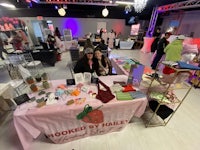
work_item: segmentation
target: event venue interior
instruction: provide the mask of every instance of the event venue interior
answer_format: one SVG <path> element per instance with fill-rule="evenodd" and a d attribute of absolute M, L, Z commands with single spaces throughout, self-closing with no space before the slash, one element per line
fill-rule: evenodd
<path fill-rule="evenodd" d="M 0 149 L 7 150 L 123 150 L 198 150 L 200 146 L 200 125 L 200 115 L 199 111 L 200 103 L 200 52 L 200 0 L 0 0 L 0 138 Z"/>

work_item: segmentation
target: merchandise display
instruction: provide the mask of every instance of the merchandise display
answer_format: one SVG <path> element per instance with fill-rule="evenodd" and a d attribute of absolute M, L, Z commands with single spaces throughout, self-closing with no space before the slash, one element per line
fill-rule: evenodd
<path fill-rule="evenodd" d="M 174 70 L 165 76 L 171 78 L 161 78 L 153 76 L 147 92 L 147 96 L 149 100 L 149 106 L 150 108 L 153 112 L 151 116 L 148 120 L 146 124 L 146 127 L 153 126 L 158 126 L 162 125 L 163 126 L 167 125 L 167 124 L 186 98 L 192 88 L 192 86 L 191 86 L 186 83 L 188 79 L 184 78 L 180 81 L 180 76 L 187 72 L 189 75 L 191 70 L 187 69 L 181 69 L 179 65 L 179 63 L 174 66 L 174 62 L 168 62 L 164 61 L 166 62 L 161 63 L 166 66 L 170 69 Z M 182 96 L 180 98 L 174 94 L 173 90 L 181 90 L 179 89 L 184 89 L 186 90 Z M 159 115 L 162 120 L 162 122 L 157 123 L 153 122 L 153 118 L 157 115 L 158 117 Z M 154 81 L 158 81 L 159 85 L 155 88 L 153 82 L 156 82 Z M 174 74 L 171 76 L 169 75 Z"/>
<path fill-rule="evenodd" d="M 24 103 L 17 107 L 14 113 L 15 127 L 18 128 L 17 133 L 24 149 L 27 149 L 30 145 L 33 137 L 35 138 L 39 136 L 40 133 L 44 133 L 55 143 L 63 143 L 71 141 L 85 137 L 95 135 L 104 134 L 115 131 L 119 131 L 126 126 L 133 115 L 139 117 L 144 113 L 147 103 L 146 97 L 136 98 L 133 99 L 129 91 L 123 94 L 129 94 L 128 98 L 124 98 L 120 101 L 114 96 L 118 94 L 116 94 L 111 92 L 110 88 L 113 84 L 113 81 L 123 82 L 127 81 L 127 76 L 123 75 L 117 75 L 112 77 L 106 76 L 100 77 L 99 82 L 99 87 L 95 84 L 87 83 L 75 85 L 71 85 L 67 86 L 64 84 L 67 80 L 58 80 L 50 81 L 53 85 L 48 89 L 44 89 L 40 91 L 31 93 L 30 92 L 29 97 L 35 98 L 35 100 Z M 71 133 L 76 137 L 75 139 L 69 134 L 62 135 L 58 136 L 54 136 L 58 128 L 64 131 L 76 128 L 83 128 L 82 132 L 84 133 L 84 137 L 83 134 L 75 133 Z M 21 128 L 21 120 L 26 116 L 26 124 L 25 128 Z M 93 124 L 98 125 L 98 128 L 89 128 Z M 34 130 L 28 130 L 28 128 L 33 127 L 34 125 Z M 41 120 L 38 124 L 37 120 Z M 108 125 L 112 122 L 113 125 Z M 67 139 L 69 140 L 63 140 L 63 138 Z M 98 100 L 99 97 L 102 100 Z M 33 125 L 32 120 L 34 123 Z"/>

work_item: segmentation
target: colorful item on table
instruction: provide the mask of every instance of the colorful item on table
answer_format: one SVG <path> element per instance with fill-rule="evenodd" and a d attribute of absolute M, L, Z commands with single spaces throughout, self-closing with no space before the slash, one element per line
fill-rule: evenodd
<path fill-rule="evenodd" d="M 68 87 L 64 84 L 59 85 L 57 88 L 59 88 L 63 90 L 66 90 L 67 88 Z"/>
<path fill-rule="evenodd" d="M 116 92 L 116 96 L 117 100 L 132 100 L 133 99 L 130 93 L 128 92 L 123 93 L 125 92 Z"/>
<path fill-rule="evenodd" d="M 44 101 L 37 104 L 38 109 L 39 108 L 40 108 L 46 105 L 46 102 Z"/>
<path fill-rule="evenodd" d="M 68 101 L 67 101 L 66 105 L 70 105 L 74 104 L 74 100 L 72 99 Z"/>
<path fill-rule="evenodd" d="M 96 95 L 96 93 L 91 93 L 89 94 L 91 98 L 96 98 L 97 93 Z"/>
<path fill-rule="evenodd" d="M 79 89 L 81 89 L 83 86 L 82 82 L 81 84 L 80 82 L 76 87 Z"/>
<path fill-rule="evenodd" d="M 45 101 L 44 97 L 41 98 L 36 100 L 37 103 L 41 103 L 41 102 Z"/>
<path fill-rule="evenodd" d="M 41 91 L 37 94 L 40 95 L 46 94 L 45 93 L 45 91 Z"/>
<path fill-rule="evenodd" d="M 64 90 L 60 89 L 57 89 L 55 93 L 56 96 L 62 96 L 64 94 Z"/>
<path fill-rule="evenodd" d="M 76 98 L 78 99 L 74 99 L 74 103 L 77 105 L 83 104 L 86 100 L 86 98 Z"/>
<path fill-rule="evenodd" d="M 54 98 L 56 97 L 54 93 L 51 93 L 48 97 L 46 103 L 46 105 L 49 105 L 57 103 L 57 100 Z"/>
<path fill-rule="evenodd" d="M 132 99 L 142 98 L 146 97 L 146 95 L 140 91 L 133 91 L 135 92 L 130 92 L 130 94 L 132 97 Z"/>
<path fill-rule="evenodd" d="M 51 93 L 52 92 L 47 92 L 49 93 L 46 93 L 47 98 Z"/>
<path fill-rule="evenodd" d="M 63 92 L 67 95 L 71 95 L 72 91 L 73 90 L 66 90 Z"/>
<path fill-rule="evenodd" d="M 86 94 L 88 92 L 89 88 L 85 86 L 84 85 L 81 89 L 81 91 L 85 92 Z"/>
<path fill-rule="evenodd" d="M 76 89 L 71 92 L 71 96 L 76 96 L 80 95 L 80 91 L 77 89 Z"/>
<path fill-rule="evenodd" d="M 131 84 L 127 84 L 129 85 L 124 86 L 123 92 L 125 92 L 136 91 Z"/>
<path fill-rule="evenodd" d="M 93 92 L 90 90 L 88 93 L 88 94 L 92 94 Z"/>
<path fill-rule="evenodd" d="M 110 88 L 113 93 L 121 91 L 124 89 L 119 83 L 112 85 Z"/>

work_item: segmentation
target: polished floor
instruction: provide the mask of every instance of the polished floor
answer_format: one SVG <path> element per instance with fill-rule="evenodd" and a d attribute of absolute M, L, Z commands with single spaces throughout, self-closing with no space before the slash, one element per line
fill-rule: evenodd
<path fill-rule="evenodd" d="M 126 128 L 119 132 L 116 132 L 103 135 L 89 137 L 71 142 L 63 144 L 54 144 L 49 141 L 43 136 L 42 136 L 35 140 L 31 146 L 30 150 L 94 150 L 200 150 L 200 109 L 200 94 L 199 89 L 192 89 L 188 96 L 182 104 L 171 120 L 166 126 L 154 127 L 145 128 L 144 119 L 138 118 L 133 118 Z M 13 125 L 12 117 L 12 113 L 10 113 L 5 121 L 1 123 L 0 130 L 0 150 L 22 150 L 21 146 Z M 62 53 L 62 61 L 58 62 L 55 67 L 45 67 L 45 69 L 50 75 L 50 79 L 56 79 L 72 77 L 69 70 L 66 66 L 70 61 L 69 52 Z M 151 54 L 149 53 L 143 53 L 138 50 L 112 50 L 111 57 L 125 56 L 139 60 L 144 64 L 150 66 Z M 184 91 L 177 91 L 177 94 L 182 95 Z"/>

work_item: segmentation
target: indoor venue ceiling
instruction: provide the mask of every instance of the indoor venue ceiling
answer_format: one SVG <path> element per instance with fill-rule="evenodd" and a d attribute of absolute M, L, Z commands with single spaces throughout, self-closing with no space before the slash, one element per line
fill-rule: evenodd
<path fill-rule="evenodd" d="M 89 5 L 86 3 L 81 2 L 81 5 L 77 4 L 71 4 L 73 3 L 67 4 L 66 15 L 63 17 L 68 17 L 89 18 L 103 18 L 101 11 L 105 8 L 105 5 L 109 11 L 109 16 L 108 14 L 107 18 L 111 18 L 120 19 L 127 18 L 127 16 L 139 16 L 140 19 L 150 19 L 152 11 L 155 6 L 160 6 L 173 3 L 179 2 L 185 0 L 148 0 L 146 8 L 141 12 L 143 13 L 136 13 L 133 8 L 131 12 L 127 14 L 125 14 L 124 7 L 125 9 L 125 5 L 111 6 L 107 6 L 102 3 L 102 5 Z M 1 2 L 4 1 L 8 3 L 8 2 L 14 4 L 16 7 L 16 9 L 10 10 L 1 6 L 0 7 L 0 15 L 2 16 L 17 17 L 33 17 L 37 16 L 52 17 L 60 17 L 57 10 L 55 9 L 55 5 L 60 6 L 62 5 L 58 4 L 40 4 L 33 2 L 34 0 L 30 3 L 25 2 L 28 1 L 32 1 L 30 0 L 1 0 Z M 98 1 L 96 0 L 89 0 L 92 1 Z M 84 0 L 78 0 L 80 1 L 86 1 Z M 104 0 L 99 0 L 102 1 L 106 1 Z"/>

